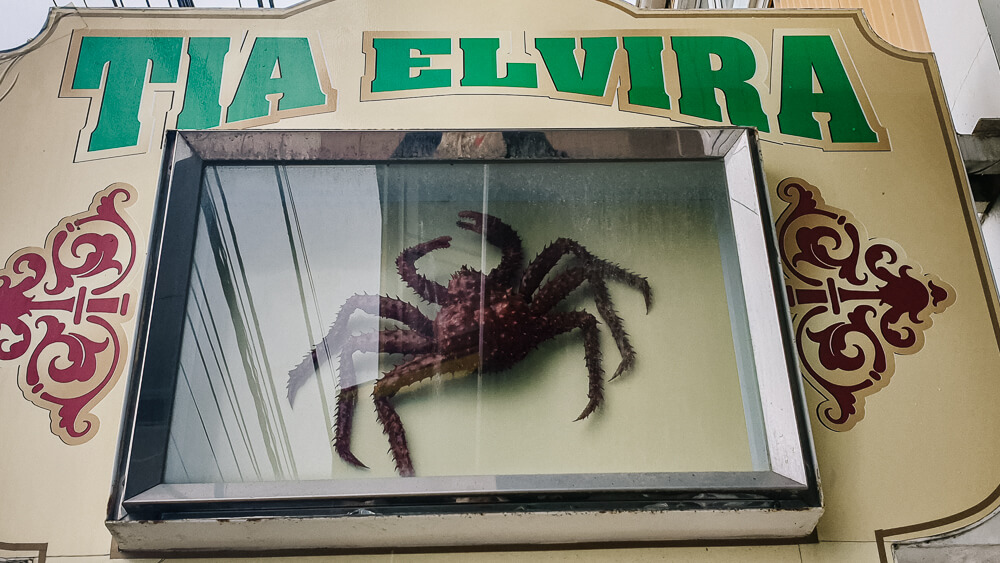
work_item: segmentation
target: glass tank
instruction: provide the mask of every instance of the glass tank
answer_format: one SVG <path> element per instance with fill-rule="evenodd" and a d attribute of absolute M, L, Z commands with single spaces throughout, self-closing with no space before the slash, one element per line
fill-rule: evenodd
<path fill-rule="evenodd" d="M 707 508 L 819 506 L 814 467 L 773 243 L 772 225 L 752 131 L 738 128 L 706 130 L 499 132 L 254 132 L 177 134 L 165 169 L 134 367 L 111 521 L 153 520 L 224 514 L 337 514 L 374 506 L 391 514 L 402 498 L 431 512 L 462 512 L 472 494 L 480 510 L 537 510 L 574 506 L 617 508 L 699 501 Z"/>
<path fill-rule="evenodd" d="M 728 284 L 739 283 L 734 234 L 728 212 L 723 163 L 681 162 L 475 163 L 411 163 L 368 165 L 212 165 L 205 169 L 165 477 L 171 483 L 417 476 L 747 471 L 763 464 L 762 424 L 759 405 L 744 405 L 744 389 L 757 389 L 752 364 L 739 369 L 736 340 L 749 341 L 744 304 L 737 302 L 731 315 Z"/>

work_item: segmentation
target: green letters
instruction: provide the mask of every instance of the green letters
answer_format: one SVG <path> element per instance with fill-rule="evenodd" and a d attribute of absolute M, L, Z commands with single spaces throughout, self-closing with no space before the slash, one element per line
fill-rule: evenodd
<path fill-rule="evenodd" d="M 464 54 L 462 86 L 481 86 L 502 87 L 537 88 L 537 75 L 535 65 L 531 63 L 508 63 L 505 77 L 500 79 L 496 56 L 500 43 L 499 39 L 489 38 L 461 38 L 460 47 Z"/>
<path fill-rule="evenodd" d="M 778 116 L 780 131 L 785 134 L 821 140 L 820 124 L 813 117 L 812 112 L 824 112 L 830 114 L 829 129 L 832 143 L 873 143 L 878 141 L 878 136 L 870 127 L 830 36 L 786 36 L 783 42 L 781 80 L 781 107 Z M 814 72 L 821 90 L 815 93 L 813 85 Z"/>
<path fill-rule="evenodd" d="M 178 116 L 177 129 L 204 129 L 219 126 L 221 122 L 221 107 L 219 100 L 224 57 L 229 49 L 229 38 L 207 37 L 193 37 L 189 39 L 188 52 L 190 61 L 184 99 L 183 111 Z"/>
<path fill-rule="evenodd" d="M 662 54 L 664 43 L 662 37 L 623 37 L 623 46 L 628 54 L 628 64 L 631 87 L 628 92 L 628 101 L 633 104 L 664 109 L 671 109 L 670 98 L 665 90 Z"/>
<path fill-rule="evenodd" d="M 757 72 L 754 53 L 748 44 L 736 38 L 718 36 L 706 37 L 677 36 L 672 38 L 672 46 L 677 55 L 678 73 L 682 94 L 678 101 L 679 110 L 682 114 L 722 122 L 721 108 L 716 99 L 715 89 L 721 90 L 725 97 L 729 120 L 734 125 L 757 127 L 762 132 L 769 132 L 768 119 L 762 108 L 760 94 L 755 87 L 747 83 Z M 711 59 L 713 53 L 723 62 L 718 70 L 712 70 Z"/>
<path fill-rule="evenodd" d="M 371 86 L 371 92 L 378 92 L 445 87 L 451 86 L 451 69 L 429 69 L 430 57 L 411 57 L 411 50 L 415 50 L 424 55 L 443 55 L 451 53 L 451 40 L 446 38 L 373 38 L 372 45 L 377 54 L 375 62 L 375 76 Z M 416 76 L 410 76 L 410 68 L 418 70 Z"/>
<path fill-rule="evenodd" d="M 173 83 L 177 81 L 183 38 L 179 37 L 107 37 L 85 36 L 81 41 L 75 76 L 72 85 L 74 89 L 100 89 L 104 66 L 108 65 L 108 70 L 97 124 L 90 138 L 88 150 L 93 151 L 137 145 L 139 141 L 140 124 L 138 117 L 147 65 L 152 64 L 149 79 L 149 83 Z"/>
<path fill-rule="evenodd" d="M 137 146 L 143 142 L 139 137 L 141 129 L 139 110 L 146 84 L 171 84 L 164 90 L 177 91 L 179 80 L 183 81 L 184 95 L 182 108 L 176 118 L 177 129 L 200 129 L 218 127 L 222 122 L 222 106 L 220 98 L 226 55 L 230 48 L 230 37 L 189 37 L 187 48 L 189 60 L 186 77 L 178 76 L 185 37 L 86 36 L 81 38 L 70 90 L 103 90 L 96 109 L 97 122 L 87 145 L 87 152 Z M 313 107 L 329 108 L 327 94 L 321 85 L 308 39 L 303 37 L 264 37 L 255 40 L 226 119 L 228 123 L 269 116 L 272 110 L 268 96 L 278 96 L 277 111 Z"/>
<path fill-rule="evenodd" d="M 520 62 L 503 62 L 500 37 L 414 37 L 412 33 L 365 32 L 362 39 L 370 73 L 362 79 L 362 102 L 424 95 L 427 88 L 450 94 L 504 91 L 607 104 L 617 90 L 620 109 L 658 115 L 692 123 L 712 122 L 755 127 L 767 134 L 774 122 L 780 135 L 818 141 L 817 147 L 879 142 L 884 131 L 856 91 L 838 45 L 830 35 L 785 35 L 776 30 L 775 59 L 771 90 L 765 89 L 761 50 L 736 37 L 642 32 L 629 37 L 625 31 L 598 37 L 535 37 L 534 52 Z M 174 106 L 177 129 L 209 129 L 228 123 L 273 121 L 289 110 L 300 110 L 290 115 L 333 111 L 333 93 L 308 37 L 257 37 L 253 42 L 243 70 L 225 68 L 243 59 L 230 56 L 232 36 L 142 37 L 129 34 L 105 37 L 85 34 L 78 38 L 78 58 L 61 95 L 91 97 L 90 138 L 82 137 L 81 151 L 92 152 L 143 145 L 141 122 L 171 124 L 170 115 L 139 116 L 144 92 L 155 89 L 183 94 L 183 107 Z M 220 97 L 235 86 L 223 84 L 224 76 L 239 80 L 231 103 Z M 539 90 L 539 71 L 545 70 L 555 91 Z M 816 114 L 829 114 L 828 139 Z M 180 76 L 186 40 L 188 59 L 186 76 Z M 676 56 L 676 70 L 665 52 L 670 47 Z M 432 57 L 451 54 L 456 41 L 460 51 L 441 60 Z M 621 48 L 625 59 L 615 62 Z M 451 76 L 462 73 L 457 85 Z M 887 142 L 873 149 L 889 148 Z"/>
<path fill-rule="evenodd" d="M 322 92 L 307 39 L 299 37 L 261 37 L 256 39 L 239 85 L 227 115 L 227 123 L 268 116 L 270 112 L 270 105 L 266 95 L 282 94 L 276 108 L 280 111 L 326 104 L 326 95 Z"/>
<path fill-rule="evenodd" d="M 602 97 L 606 92 L 617 45 L 617 37 L 585 37 L 581 39 L 581 45 L 586 54 L 582 71 L 578 66 L 574 51 L 576 44 L 576 38 L 536 38 L 535 45 L 542 57 L 556 90 L 560 92 Z"/>

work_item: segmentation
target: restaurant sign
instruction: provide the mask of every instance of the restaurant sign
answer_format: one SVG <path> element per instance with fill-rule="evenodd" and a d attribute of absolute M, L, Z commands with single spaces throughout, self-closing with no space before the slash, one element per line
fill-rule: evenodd
<path fill-rule="evenodd" d="M 617 100 L 619 110 L 658 116 L 696 125 L 731 125 L 756 127 L 765 139 L 820 147 L 827 150 L 889 150 L 887 131 L 879 124 L 839 32 L 778 32 L 774 37 L 770 63 L 763 46 L 751 37 L 634 31 L 580 32 L 523 35 L 523 44 L 512 46 L 511 34 L 496 36 L 363 32 L 365 74 L 361 79 L 361 101 L 458 94 L 529 95 L 608 105 Z M 330 80 L 317 36 L 254 37 L 237 57 L 230 54 L 233 38 L 164 33 L 151 37 L 140 32 L 111 34 L 75 34 L 61 92 L 62 97 L 90 97 L 95 120 L 84 128 L 78 152 L 115 156 L 101 151 L 138 147 L 150 141 L 142 132 L 145 122 L 174 122 L 176 129 L 239 129 L 274 122 L 284 117 L 335 112 L 337 92 Z M 151 103 L 143 115 L 143 99 L 150 89 L 183 91 L 183 103 L 154 116 Z"/>
<path fill-rule="evenodd" d="M 51 515 L 31 508 L 71 496 L 49 551 L 69 556 L 105 552 L 110 540 L 94 508 L 107 505 L 113 444 L 140 415 L 176 420 L 177 434 L 134 443 L 158 449 L 121 497 L 153 516 L 176 505 L 178 485 L 260 503 L 275 482 L 357 495 L 357 483 L 447 483 L 439 478 L 581 475 L 664 474 L 670 479 L 726 474 L 755 479 L 785 462 L 767 432 L 812 455 L 821 474 L 824 511 L 812 545 L 729 546 L 706 555 L 764 559 L 890 561 L 893 543 L 957 530 L 1000 507 L 1000 415 L 996 403 L 998 303 L 939 72 L 931 54 L 906 52 L 877 37 L 860 10 L 641 10 L 618 0 L 540 2 L 517 0 L 498 6 L 431 0 L 396 2 L 309 0 L 283 11 L 56 9 L 39 38 L 0 59 L 0 168 L 4 173 L 4 287 L 11 296 L 0 338 L 6 421 L 0 438 L 11 458 L 53 460 L 11 467 L 0 494 L 21 517 L 4 533 L 15 541 L 36 541 Z M 491 216 L 522 238 L 521 271 L 556 239 L 575 241 L 589 254 L 648 279 L 652 296 L 565 263 L 548 277 L 581 282 L 576 296 L 549 290 L 557 311 L 589 310 L 602 331 L 601 359 L 579 330 L 544 343 L 497 377 L 428 378 L 399 394 L 385 380 L 395 364 L 376 353 L 356 354 L 357 370 L 344 377 L 339 354 L 308 362 L 302 380 L 290 375 L 333 339 L 324 336 L 353 295 L 384 296 L 400 310 L 420 309 L 429 320 L 445 318 L 398 274 L 395 261 L 410 248 L 453 239 L 415 265 L 422 277 L 443 282 L 464 268 L 488 274 L 504 250 L 463 227 L 470 212 Z M 693 489 L 682 499 L 670 491 L 636 511 L 569 510 L 563 537 L 513 511 L 471 519 L 457 513 L 430 535 L 420 519 L 403 535 L 391 517 L 365 506 L 337 523 L 352 527 L 371 515 L 366 534 L 331 534 L 313 517 L 295 520 L 296 533 L 269 527 L 285 519 L 220 517 L 219 523 L 109 519 L 185 549 L 250 539 L 248 549 L 371 548 L 373 544 L 488 543 L 481 529 L 501 530 L 510 544 L 691 539 L 714 544 L 753 534 L 778 537 L 763 519 L 787 517 L 787 537 L 802 537 L 814 529 L 796 509 L 735 511 L 718 489 Z M 750 264 L 784 266 L 761 286 L 789 304 L 789 362 L 798 360 L 794 411 L 813 428 L 812 443 L 763 420 L 765 401 L 793 394 L 752 383 L 759 372 L 744 353 L 761 340 L 745 336 L 737 283 Z M 172 273 L 148 251 L 163 242 L 191 247 L 177 254 L 173 274 L 198 267 L 179 287 L 173 326 L 143 320 L 152 269 Z M 152 363 L 172 378 L 128 377 L 155 327 L 191 344 L 179 361 Z M 774 261 L 743 255 L 733 216 L 774 229 Z M 189 196 L 185 212 L 167 213 L 187 227 L 161 232 L 160 190 Z M 637 360 L 627 374 L 609 381 L 626 355 L 609 326 L 617 314 Z M 159 385 L 170 405 L 138 402 L 133 381 Z M 353 329 L 377 331 L 395 321 L 357 312 Z M 583 420 L 572 421 L 598 397 L 596 372 L 605 369 L 606 392 Z M 162 187 L 164 161 L 192 177 Z M 747 197 L 731 198 L 725 188 L 749 180 Z M 522 499 L 493 489 L 461 497 Z M 700 520 L 691 518 L 706 502 L 722 508 Z M 357 381 L 357 406 L 342 383 Z M 511 273 L 505 287 L 523 287 Z"/>

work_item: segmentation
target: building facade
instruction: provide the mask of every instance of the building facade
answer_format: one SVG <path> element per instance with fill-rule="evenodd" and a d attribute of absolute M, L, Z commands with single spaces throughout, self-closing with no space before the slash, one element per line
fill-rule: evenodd
<path fill-rule="evenodd" d="M 994 218 L 989 165 L 973 170 L 970 146 L 989 154 L 993 97 L 984 94 L 1000 76 L 982 13 L 974 2 L 958 2 L 946 13 L 928 2 L 775 2 L 774 8 L 681 10 L 639 7 L 610 0 L 472 6 L 443 0 L 374 4 L 353 0 L 313 0 L 281 11 L 56 9 L 38 39 L 0 57 L 0 110 L 4 270 L 0 274 L 0 369 L 3 374 L 0 557 L 41 560 L 288 557 L 298 559 L 927 561 L 996 557 L 993 511 L 1000 505 L 995 384 L 1000 363 L 998 303 L 988 255 Z"/>

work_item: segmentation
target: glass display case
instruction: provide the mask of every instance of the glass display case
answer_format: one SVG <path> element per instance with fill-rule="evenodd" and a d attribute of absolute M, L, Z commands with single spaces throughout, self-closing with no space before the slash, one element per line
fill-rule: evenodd
<path fill-rule="evenodd" d="M 144 523 L 265 516 L 279 529 L 303 517 L 326 537 L 317 547 L 407 545 L 405 529 L 390 537 L 374 532 L 380 526 L 512 513 L 544 519 L 545 541 L 602 541 L 573 520 L 618 511 L 655 519 L 633 526 L 638 540 L 808 535 L 822 510 L 755 134 L 743 128 L 692 129 L 444 132 L 190 132 L 171 134 L 163 175 L 109 526 L 121 542 L 148 550 L 164 542 Z M 490 539 L 450 527 L 437 543 L 532 543 L 532 535 L 512 526 Z M 191 548 L 246 549 L 222 532 Z M 664 526 L 679 514 L 693 519 L 688 527 Z M 303 547 L 274 540 L 269 549 Z"/>

